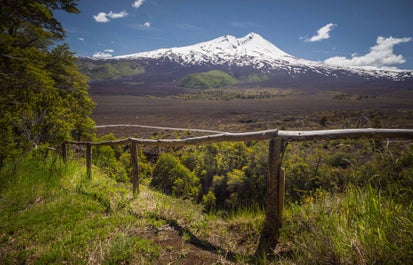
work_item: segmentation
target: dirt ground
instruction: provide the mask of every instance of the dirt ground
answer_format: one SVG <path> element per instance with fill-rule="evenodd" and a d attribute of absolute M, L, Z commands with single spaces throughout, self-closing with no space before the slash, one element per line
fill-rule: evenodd
<path fill-rule="evenodd" d="M 277 128 L 286 130 L 301 129 L 323 129 L 319 122 L 321 117 L 327 117 L 327 127 L 332 128 L 353 127 L 372 127 L 371 118 L 380 119 L 382 127 L 394 128 L 399 127 L 410 128 L 411 124 L 406 124 L 406 120 L 413 118 L 413 91 L 407 91 L 377 95 L 360 99 L 355 96 L 349 99 L 336 99 L 336 92 L 326 91 L 308 93 L 302 92 L 278 98 L 266 99 L 202 100 L 191 100 L 173 99 L 166 97 L 146 97 L 122 95 L 118 96 L 108 95 L 90 95 L 97 104 L 92 116 L 98 125 L 119 124 L 131 124 L 170 127 L 217 130 L 233 132 L 252 131 Z M 132 136 L 149 136 L 157 130 L 137 128 L 112 128 L 108 129 L 98 129 L 98 135 L 113 132 L 117 136 L 127 137 Z M 357 121 L 365 116 L 371 121 L 362 125 Z"/>

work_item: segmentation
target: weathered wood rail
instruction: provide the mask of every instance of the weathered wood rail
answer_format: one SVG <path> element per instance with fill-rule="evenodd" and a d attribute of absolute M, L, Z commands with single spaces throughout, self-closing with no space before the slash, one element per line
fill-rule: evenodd
<path fill-rule="evenodd" d="M 402 139 L 413 140 L 413 129 L 370 129 L 315 130 L 309 131 L 300 131 L 268 130 L 255 132 L 237 133 L 229 133 L 227 132 L 204 136 L 181 139 L 157 139 L 159 140 L 136 138 L 129 138 L 111 141 L 95 142 L 84 142 L 68 141 L 62 144 L 62 150 L 63 158 L 67 160 L 67 144 L 86 145 L 86 155 L 87 175 L 91 178 L 92 170 L 92 146 L 130 145 L 132 172 L 131 182 L 133 186 L 132 190 L 134 195 L 139 194 L 139 177 L 137 145 L 153 146 L 174 147 L 190 145 L 198 145 L 212 143 L 234 141 L 257 141 L 270 140 L 268 160 L 269 173 L 267 177 L 266 208 L 266 214 L 258 246 L 256 252 L 257 255 L 268 254 L 273 251 L 278 241 L 284 203 L 284 193 L 285 173 L 281 166 L 283 154 L 287 142 L 341 139 L 356 139 L 360 138 L 379 139 Z M 218 132 L 210 130 L 204 130 L 205 132 Z"/>

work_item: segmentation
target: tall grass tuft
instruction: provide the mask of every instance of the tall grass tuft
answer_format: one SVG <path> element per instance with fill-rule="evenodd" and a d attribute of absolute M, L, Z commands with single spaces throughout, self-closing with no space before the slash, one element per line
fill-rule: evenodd
<path fill-rule="evenodd" d="M 365 188 L 350 187 L 344 193 L 332 195 L 326 192 L 320 191 L 310 198 L 306 198 L 302 205 L 294 204 L 286 209 L 286 221 L 282 231 L 283 240 L 292 242 L 293 259 L 299 264 L 413 264 L 413 208 L 412 204 L 403 205 L 396 202 L 392 197 L 385 196 L 370 186 Z"/>
<path fill-rule="evenodd" d="M 13 198 L 13 207 L 22 208 L 26 207 L 31 204 L 49 199 L 59 190 L 61 185 L 60 181 L 65 176 L 74 175 L 77 165 L 70 163 L 64 163 L 57 154 L 51 153 L 46 156 L 43 150 L 35 150 L 27 156 L 12 163 L 5 164 L 0 170 L 0 191 L 3 195 L 5 197 Z"/>

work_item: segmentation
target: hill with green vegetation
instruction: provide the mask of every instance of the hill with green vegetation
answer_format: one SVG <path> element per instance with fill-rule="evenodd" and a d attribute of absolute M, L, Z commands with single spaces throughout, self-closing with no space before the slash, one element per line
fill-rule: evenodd
<path fill-rule="evenodd" d="M 132 61 L 119 60 L 101 61 L 97 61 L 85 59 L 77 61 L 80 71 L 85 74 L 92 80 L 103 80 L 114 79 L 124 77 L 137 75 L 145 73 L 145 68 L 140 64 L 136 62 Z"/>
<path fill-rule="evenodd" d="M 206 88 L 219 88 L 226 87 L 234 85 L 238 83 L 238 81 L 224 71 L 216 70 L 206 72 L 198 73 L 188 75 L 182 79 L 179 83 L 180 86 L 190 88 L 196 88 L 201 89 Z"/>
<path fill-rule="evenodd" d="M 248 75 L 247 80 L 247 81 L 253 83 L 257 83 L 265 81 L 269 79 L 269 76 L 266 74 L 264 74 L 255 73 Z"/>

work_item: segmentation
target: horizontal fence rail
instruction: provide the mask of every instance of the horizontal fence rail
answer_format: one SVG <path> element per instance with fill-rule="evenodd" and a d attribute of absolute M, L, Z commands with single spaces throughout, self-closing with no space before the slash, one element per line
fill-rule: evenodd
<path fill-rule="evenodd" d="M 137 125 L 102 125 L 97 128 L 126 127 L 136 127 L 169 130 L 194 131 L 210 133 L 216 133 L 211 135 L 178 139 L 156 139 L 128 138 L 118 140 L 97 142 L 88 142 L 68 141 L 62 144 L 62 153 L 65 160 L 67 159 L 67 144 L 86 145 L 86 161 L 87 175 L 91 178 L 92 160 L 92 146 L 130 145 L 132 172 L 131 181 L 133 185 L 133 194 L 137 195 L 139 191 L 139 173 L 137 149 L 137 145 L 167 147 L 179 147 L 189 145 L 197 145 L 222 142 L 237 141 L 258 141 L 269 140 L 268 169 L 266 199 L 266 205 L 265 218 L 256 251 L 256 255 L 269 254 L 275 249 L 279 239 L 284 199 L 285 173 L 281 165 L 286 143 L 291 142 L 322 140 L 347 139 L 369 138 L 370 139 L 384 139 L 413 140 L 413 129 L 376 129 L 372 128 L 364 129 L 311 130 L 307 131 L 268 130 L 253 132 L 233 133 L 209 130 L 196 130 L 165 127 L 160 127 Z"/>
<path fill-rule="evenodd" d="M 153 126 L 143 125 L 123 124 L 116 124 L 112 125 L 99 125 L 94 127 L 98 129 L 109 128 L 127 127 L 138 128 L 142 128 L 151 129 L 164 130 L 179 131 L 192 132 L 211 133 L 215 133 L 220 134 L 218 133 L 223 133 L 225 132 L 216 130 L 198 129 L 191 129 L 179 128 L 171 127 Z"/>
<path fill-rule="evenodd" d="M 368 138 L 377 139 L 413 139 L 413 129 L 377 129 L 370 128 L 366 129 L 349 129 L 327 130 L 294 131 L 280 130 L 274 129 L 254 132 L 236 133 L 231 133 L 227 132 L 204 136 L 180 139 L 156 139 L 128 138 L 117 140 L 97 142 L 90 142 L 68 141 L 65 143 L 79 145 L 106 146 L 126 144 L 133 142 L 147 146 L 157 146 L 172 147 L 190 145 L 195 145 L 220 142 L 235 141 L 268 140 L 276 138 L 289 142 L 319 140 L 346 139 Z"/>
<path fill-rule="evenodd" d="M 372 138 L 373 139 L 413 139 L 413 129 L 377 129 L 370 128 L 366 129 L 348 129 L 326 130 L 295 131 L 279 131 L 278 136 L 280 138 L 287 141 L 300 141 L 319 140 L 342 139 Z"/>

